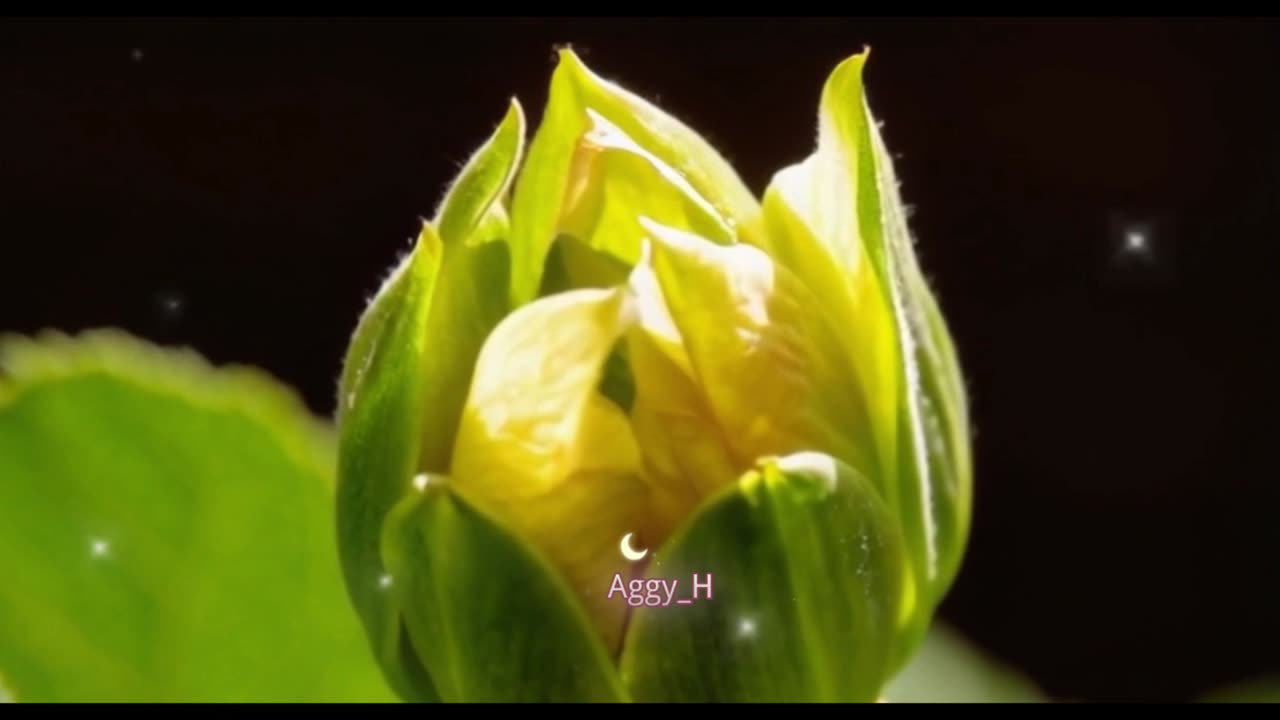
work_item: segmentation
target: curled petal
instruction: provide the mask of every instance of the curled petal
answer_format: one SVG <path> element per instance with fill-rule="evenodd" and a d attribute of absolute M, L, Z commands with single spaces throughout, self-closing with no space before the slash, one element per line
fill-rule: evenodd
<path fill-rule="evenodd" d="M 641 477 L 640 453 L 623 411 L 598 391 L 606 359 L 634 319 L 633 304 L 624 287 L 612 290 L 581 289 L 538 300 L 514 312 L 497 327 L 482 349 L 460 426 L 452 473 L 459 491 L 494 512 L 543 553 L 562 572 L 612 649 L 618 647 L 627 605 L 606 598 L 614 572 L 629 578 L 632 570 L 618 552 L 617 542 L 624 534 L 646 528 L 649 522 L 649 493 Z"/>

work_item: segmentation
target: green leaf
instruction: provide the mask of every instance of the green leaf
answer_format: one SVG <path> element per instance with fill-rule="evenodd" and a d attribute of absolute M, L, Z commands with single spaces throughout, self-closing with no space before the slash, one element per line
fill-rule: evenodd
<path fill-rule="evenodd" d="M 8 689 L 2 676 L 0 676 L 0 704 L 9 703 L 14 703 L 14 698 L 12 692 Z"/>
<path fill-rule="evenodd" d="M 415 649 L 433 679 L 441 699 L 448 702 L 606 702 L 623 700 L 623 693 L 608 656 L 595 631 L 554 568 L 498 522 L 450 490 L 447 479 L 432 477 L 421 492 L 404 499 L 387 521 L 383 547 Z"/>
<path fill-rule="evenodd" d="M 442 248 L 430 226 L 426 226 L 414 252 L 403 263 L 370 308 L 355 335 L 340 396 L 345 408 L 340 417 L 338 520 L 342 557 L 348 588 L 370 634 L 375 649 L 398 689 L 412 699 L 431 700 L 431 692 L 422 689 L 422 679 L 410 680 L 401 655 L 402 634 L 393 600 L 380 589 L 385 570 L 377 550 L 382 521 L 420 471 L 443 471 L 449 466 L 455 434 L 476 357 L 485 336 L 506 312 L 505 297 L 491 289 L 505 287 L 507 266 L 506 244 L 497 242 L 474 245 L 453 244 Z"/>
<path fill-rule="evenodd" d="M 513 99 L 503 120 L 489 140 L 474 153 L 450 188 L 437 212 L 435 224 L 438 228 L 439 235 L 445 243 L 467 242 L 491 212 L 501 212 L 501 201 L 511 183 L 521 159 L 525 126 L 523 111 L 518 102 Z"/>
<path fill-rule="evenodd" d="M 903 208 L 892 159 L 864 101 L 866 115 L 863 152 L 870 146 L 871 161 L 865 164 L 873 167 L 879 196 L 889 281 L 903 352 L 906 357 L 902 409 L 903 441 L 910 439 L 911 493 L 926 520 L 924 530 L 929 545 L 928 603 L 939 604 L 959 570 L 967 546 L 972 510 L 972 469 L 970 422 L 962 370 L 944 316 L 920 269 Z"/>
<path fill-rule="evenodd" d="M 1280 703 L 1280 674 L 1269 674 L 1224 686 L 1208 693 L 1199 699 L 1199 703 L 1228 704 L 1269 704 Z"/>
<path fill-rule="evenodd" d="M 891 158 L 867 102 L 862 81 L 862 63 L 850 61 L 837 70 L 829 87 L 834 96 L 842 99 L 843 112 L 837 112 L 845 140 L 858 149 L 858 200 L 864 243 L 888 295 L 896 326 L 903 371 L 899 388 L 900 504 L 915 511 L 901 513 L 909 545 L 915 558 L 921 597 L 915 632 L 917 638 L 925 632 L 930 617 L 957 575 L 967 544 L 971 516 L 972 478 L 969 425 L 962 374 L 944 319 L 918 265 Z"/>
<path fill-rule="evenodd" d="M 441 252 L 438 239 L 428 227 L 413 250 L 384 286 L 358 325 L 349 353 L 340 387 L 337 523 L 340 555 L 348 592 L 363 621 L 372 646 L 393 687 L 408 700 L 434 700 L 428 683 L 414 682 L 412 669 L 402 667 L 402 629 L 393 596 L 382 591 L 384 569 L 378 546 L 382 521 L 417 473 L 426 416 L 423 407 L 426 378 L 420 370 L 426 365 L 430 346 L 426 339 L 431 299 L 438 276 Z"/>
<path fill-rule="evenodd" d="M 6 580 L 0 584 L 0 668 L 13 695 L 24 701 L 384 701 L 392 698 L 372 658 L 342 586 L 332 528 L 333 454 L 330 434 L 290 392 L 256 370 L 210 367 L 195 354 L 157 349 L 119 333 L 99 332 L 77 337 L 7 338 L 0 347 L 0 482 L 0 549 Z"/>
<path fill-rule="evenodd" d="M 896 619 L 902 607 L 904 555 L 894 521 L 868 481 L 826 455 L 803 453 L 764 463 L 708 505 L 658 551 L 646 577 L 678 581 L 675 597 L 692 599 L 693 582 L 711 579 L 712 589 L 690 604 L 639 608 L 634 615 L 621 664 L 623 677 L 634 698 L 644 701 L 745 702 L 864 702 L 877 700 L 885 681 Z"/>
<path fill-rule="evenodd" d="M 532 300 L 541 284 L 547 254 L 556 238 L 560 212 L 571 167 L 574 146 L 586 128 L 587 118 L 581 108 L 573 82 L 561 64 L 553 74 L 547 104 L 539 127 L 530 144 L 527 158 L 517 178 L 511 205 L 512 222 L 510 243 L 512 254 L 511 296 L 513 305 L 521 305 Z"/>
<path fill-rule="evenodd" d="M 988 656 L 954 630 L 944 625 L 935 623 L 909 664 L 890 683 L 884 694 L 885 699 L 892 703 L 1038 703 L 1047 701 L 1040 690 L 1025 676 Z"/>
<path fill-rule="evenodd" d="M 707 141 L 681 121 L 633 93 L 592 73 L 571 50 L 563 50 L 551 83 L 546 109 L 517 182 L 512 203 L 513 304 L 530 302 L 540 285 L 547 252 L 558 234 L 562 210 L 573 203 L 577 185 L 570 180 L 576 174 L 590 174 L 574 163 L 601 160 L 600 166 L 634 176 L 635 180 L 624 180 L 609 192 L 613 197 L 587 206 L 595 219 L 625 217 L 628 229 L 636 222 L 621 207 L 645 202 L 646 186 L 663 177 L 661 214 L 683 213 L 711 238 L 719 238 L 723 232 L 747 232 L 759 216 L 759 204 L 732 168 Z M 600 240 L 630 259 L 634 249 L 625 237 Z"/>
<path fill-rule="evenodd" d="M 522 153 L 523 115 L 514 101 L 502 123 L 464 168 L 440 207 L 437 222 L 426 224 L 412 253 L 402 260 L 363 315 L 349 347 L 339 391 L 339 485 L 337 513 L 341 555 L 347 585 L 379 659 L 397 690 L 408 699 L 433 700 L 436 696 L 404 647 L 404 633 L 393 597 L 382 590 L 385 569 L 378 552 L 382 521 L 419 472 L 448 470 L 456 429 L 480 346 L 489 332 L 506 313 L 509 256 L 506 243 L 488 241 L 506 235 L 506 218 L 500 202 Z"/>
<path fill-rule="evenodd" d="M 862 308 L 851 335 L 867 359 L 856 368 L 865 384 L 876 389 L 875 426 L 883 457 L 880 481 L 886 500 L 902 521 L 915 577 L 914 605 L 906 631 L 918 642 L 959 568 L 967 541 L 971 507 L 971 471 L 969 424 L 961 372 L 946 325 L 918 266 L 891 161 L 866 100 L 863 73 L 867 52 L 841 62 L 825 83 L 821 97 L 818 148 L 804 163 L 780 172 L 766 197 L 766 226 L 791 232 L 770 235 L 774 253 L 820 286 L 831 286 L 829 263 L 838 263 L 852 280 L 856 306 Z M 801 226 L 812 232 L 826 252 L 814 252 Z M 802 222 L 787 220 L 785 209 Z"/>

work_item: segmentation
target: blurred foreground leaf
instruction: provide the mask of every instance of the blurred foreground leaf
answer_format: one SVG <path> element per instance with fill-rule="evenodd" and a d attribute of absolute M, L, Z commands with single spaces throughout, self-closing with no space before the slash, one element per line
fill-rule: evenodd
<path fill-rule="evenodd" d="M 1280 675 L 1270 675 L 1251 679 L 1225 686 L 1207 694 L 1199 701 L 1203 703 L 1232 704 L 1265 704 L 1280 703 Z"/>
<path fill-rule="evenodd" d="M 904 669 L 889 685 L 884 697 L 892 703 L 1038 703 L 1049 701 L 1033 683 L 1016 671 L 988 657 L 955 631 L 935 622 L 916 654 Z"/>
<path fill-rule="evenodd" d="M 195 355 L 161 350 L 116 333 L 92 333 L 73 339 L 62 336 L 0 340 L 0 569 L 0 671 L 16 701 L 378 701 L 391 699 L 343 590 L 334 538 L 332 443 L 325 428 L 288 391 L 261 374 L 245 369 L 212 369 Z"/>

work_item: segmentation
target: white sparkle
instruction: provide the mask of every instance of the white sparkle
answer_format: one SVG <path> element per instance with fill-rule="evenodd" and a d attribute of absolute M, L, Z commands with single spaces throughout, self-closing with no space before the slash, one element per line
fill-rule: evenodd
<path fill-rule="evenodd" d="M 1148 238 L 1144 232 L 1137 230 L 1130 230 L 1125 235 L 1125 247 L 1127 251 L 1137 254 L 1145 253 L 1148 248 Z"/>
<path fill-rule="evenodd" d="M 755 637 L 757 628 L 755 621 L 750 618 L 744 618 L 739 621 L 737 631 L 738 637 L 745 639 Z"/>
<path fill-rule="evenodd" d="M 389 574 L 382 574 L 378 580 L 378 588 L 385 590 L 391 587 L 394 581 L 393 577 Z"/>
<path fill-rule="evenodd" d="M 425 473 L 420 473 L 413 478 L 413 487 L 420 492 L 424 492 L 429 483 L 429 476 Z"/>
<path fill-rule="evenodd" d="M 139 62 L 143 60 L 144 55 L 143 51 L 139 48 L 134 48 L 131 52 L 131 57 L 134 62 Z"/>
<path fill-rule="evenodd" d="M 185 301 L 181 294 L 174 292 L 162 292 L 157 297 L 157 302 L 162 313 L 169 318 L 176 318 L 184 311 Z"/>
<path fill-rule="evenodd" d="M 110 551 L 110 545 L 106 540 L 100 539 L 93 539 L 91 542 L 90 548 L 92 556 L 97 557 L 105 557 Z"/>

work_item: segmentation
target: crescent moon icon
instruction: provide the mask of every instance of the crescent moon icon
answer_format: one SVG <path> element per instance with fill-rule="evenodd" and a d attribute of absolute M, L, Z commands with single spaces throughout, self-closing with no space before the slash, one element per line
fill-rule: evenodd
<path fill-rule="evenodd" d="M 642 559 L 648 554 L 648 549 L 637 551 L 631 547 L 631 541 L 633 533 L 629 533 L 622 537 L 620 544 L 620 550 L 622 555 L 629 560 L 634 562 Z"/>

